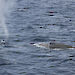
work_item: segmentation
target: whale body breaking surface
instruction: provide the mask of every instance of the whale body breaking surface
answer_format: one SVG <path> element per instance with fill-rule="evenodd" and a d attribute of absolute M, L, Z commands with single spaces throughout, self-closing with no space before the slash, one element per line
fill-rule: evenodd
<path fill-rule="evenodd" d="M 72 46 L 61 43 L 52 42 L 48 43 L 50 42 L 45 43 L 47 42 L 40 42 L 38 43 L 33 43 L 32 45 L 36 46 L 37 47 L 43 48 L 54 49 L 62 49 L 71 48 L 75 48 L 75 47 L 72 47 Z"/>

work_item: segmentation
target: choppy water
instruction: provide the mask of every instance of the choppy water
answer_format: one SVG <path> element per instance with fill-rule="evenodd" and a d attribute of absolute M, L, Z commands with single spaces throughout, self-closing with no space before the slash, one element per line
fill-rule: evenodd
<path fill-rule="evenodd" d="M 16 5 L 14 9 L 11 13 L 11 14 L 7 19 L 7 24 L 10 35 L 8 40 L 7 41 L 8 46 L 0 46 L 0 75 L 75 75 L 75 50 L 71 50 L 65 49 L 67 50 L 62 50 L 56 51 L 58 50 L 52 50 L 40 48 L 34 47 L 36 46 L 32 46 L 28 43 L 33 42 L 47 42 L 53 40 L 55 40 L 61 43 L 65 43 L 74 46 L 75 44 L 75 43 L 71 41 L 75 41 L 75 1 L 73 0 L 17 0 L 16 3 Z"/>

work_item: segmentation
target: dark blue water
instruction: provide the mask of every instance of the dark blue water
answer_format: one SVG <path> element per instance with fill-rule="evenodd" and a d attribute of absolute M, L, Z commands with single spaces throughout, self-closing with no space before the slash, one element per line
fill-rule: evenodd
<path fill-rule="evenodd" d="M 75 43 L 72 41 L 75 41 L 75 1 L 73 0 L 17 0 L 16 3 L 15 7 L 12 9 L 14 9 L 11 13 L 9 17 L 7 19 L 7 26 L 10 34 L 8 39 L 7 41 L 7 45 L 9 46 L 0 46 L 0 75 L 75 75 L 75 50 L 70 49 L 60 50 L 54 50 L 48 49 L 38 48 L 34 46 L 32 46 L 28 43 L 35 42 L 35 43 L 40 42 L 48 42 L 52 40 L 56 40 L 57 42 L 64 43 L 70 45 L 75 46 Z"/>

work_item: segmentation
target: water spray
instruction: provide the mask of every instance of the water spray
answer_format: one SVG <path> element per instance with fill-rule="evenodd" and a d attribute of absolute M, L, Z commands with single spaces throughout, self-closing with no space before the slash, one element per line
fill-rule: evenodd
<path fill-rule="evenodd" d="M 11 12 L 11 7 L 12 9 L 14 5 L 16 0 L 0 0 L 0 39 L 2 36 L 3 38 L 2 37 L 3 40 L 2 39 L 3 43 L 5 38 L 6 41 L 9 37 L 9 33 L 8 28 L 6 24 L 7 17 L 9 16 Z"/>

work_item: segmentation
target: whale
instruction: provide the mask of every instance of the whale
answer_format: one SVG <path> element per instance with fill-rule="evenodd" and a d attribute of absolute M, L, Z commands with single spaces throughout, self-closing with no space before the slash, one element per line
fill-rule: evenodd
<path fill-rule="evenodd" d="M 40 42 L 38 43 L 32 43 L 32 45 L 35 45 L 33 46 L 44 48 L 54 49 L 58 48 L 57 49 L 61 48 L 60 49 L 73 48 L 75 48 L 75 47 L 73 47 L 73 46 L 62 43 L 52 42 L 46 42 L 48 43 L 44 42 Z"/>

